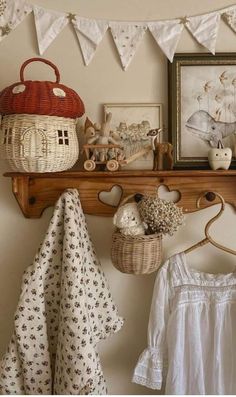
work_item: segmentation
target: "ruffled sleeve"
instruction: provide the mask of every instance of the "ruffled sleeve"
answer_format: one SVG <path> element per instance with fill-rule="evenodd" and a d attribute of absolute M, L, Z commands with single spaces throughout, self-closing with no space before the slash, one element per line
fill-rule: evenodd
<path fill-rule="evenodd" d="M 151 307 L 148 328 L 148 335 L 147 339 L 148 343 L 148 347 L 143 352 L 140 356 L 137 364 L 135 368 L 132 381 L 153 389 L 161 389 L 167 367 L 167 355 L 166 330 L 169 313 L 169 304 L 170 288 L 168 278 L 168 263 L 166 263 L 160 270 L 157 275 L 154 287 Z"/>

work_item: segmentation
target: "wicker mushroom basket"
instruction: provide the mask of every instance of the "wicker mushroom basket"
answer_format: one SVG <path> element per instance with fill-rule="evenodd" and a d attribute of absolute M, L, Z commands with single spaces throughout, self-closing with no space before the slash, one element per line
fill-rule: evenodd
<path fill-rule="evenodd" d="M 122 234 L 117 228 L 112 235 L 111 256 L 113 265 L 121 272 L 135 275 L 148 274 L 157 270 L 161 264 L 162 258 L 162 235 L 160 234 L 129 236 Z M 126 203 L 134 195 L 126 197 L 120 204 L 119 208 Z"/>
<path fill-rule="evenodd" d="M 76 119 L 84 114 L 84 105 L 78 94 L 70 88 L 60 83 L 60 73 L 56 66 L 51 62 L 42 58 L 32 58 L 23 63 L 20 70 L 20 81 L 2 90 L 0 94 L 0 113 L 2 117 L 0 132 L 0 151 L 1 157 L 6 159 L 13 170 L 21 172 L 52 172 L 63 171 L 72 167 L 78 159 L 79 152 L 79 148 L 76 130 Z M 49 66 L 54 70 L 56 78 L 56 82 L 46 81 L 37 81 L 25 80 L 24 73 L 26 66 L 33 62 L 40 62 Z"/>

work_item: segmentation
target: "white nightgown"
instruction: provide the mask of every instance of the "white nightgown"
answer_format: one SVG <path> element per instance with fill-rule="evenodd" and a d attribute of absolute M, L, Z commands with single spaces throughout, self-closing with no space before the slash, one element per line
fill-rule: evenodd
<path fill-rule="evenodd" d="M 211 274 L 197 271 L 189 267 L 184 253 L 180 253 L 167 260 L 158 273 L 154 288 L 148 328 L 148 346 L 140 356 L 133 375 L 133 382 L 155 389 L 160 389 L 165 382 L 165 394 L 179 394 L 183 395 L 190 394 L 236 394 L 236 273 L 224 274 Z"/>

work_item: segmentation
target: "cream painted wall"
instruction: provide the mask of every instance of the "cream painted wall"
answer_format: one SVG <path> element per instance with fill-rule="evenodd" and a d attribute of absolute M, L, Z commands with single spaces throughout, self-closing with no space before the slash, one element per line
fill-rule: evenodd
<path fill-rule="evenodd" d="M 63 83 L 74 88 L 81 96 L 85 102 L 87 115 L 94 120 L 99 119 L 102 111 L 102 104 L 108 102 L 163 102 L 165 125 L 167 117 L 167 60 L 159 49 L 150 35 L 146 34 L 134 59 L 127 71 L 123 73 L 111 36 L 107 33 L 94 59 L 88 67 L 84 67 L 78 44 L 75 39 L 72 29 L 68 25 L 43 56 L 53 61 L 60 68 Z M 133 369 L 139 354 L 146 345 L 146 331 L 153 285 L 155 274 L 147 276 L 131 276 L 122 274 L 112 267 L 109 256 L 111 242 L 112 224 L 111 219 L 96 218 L 88 216 L 89 229 L 121 314 L 126 318 L 125 326 L 119 333 L 100 345 L 101 356 L 105 374 L 111 394 L 153 394 L 151 390 L 132 384 L 131 379 Z M 11 192 L 11 181 L 0 176 L 0 208 L 1 212 L 0 233 L 0 353 L 4 352 L 12 330 L 13 316 L 19 295 L 22 272 L 31 262 L 48 225 L 53 209 L 47 209 L 40 220 L 30 220 L 23 217 Z M 128 20 L 143 19 L 165 19 L 206 12 L 231 5 L 232 0 L 199 1 L 191 0 L 66 0 L 31 0 L 31 2 L 48 8 L 77 13 L 86 17 Z M 14 32 L 0 44 L 0 89 L 18 80 L 20 66 L 24 60 L 38 55 L 33 18 L 31 14 Z M 181 250 L 202 238 L 205 223 L 216 211 L 216 207 L 186 217 L 186 223 L 175 236 L 164 240 L 165 257 Z M 189 255 L 189 261 L 193 267 L 210 272 L 226 272 L 234 269 L 235 258 L 211 247 L 205 247 Z M 223 243 L 235 248 L 235 225 L 236 217 L 232 208 L 227 207 L 225 214 L 213 229 L 214 236 Z M 222 21 L 216 51 L 236 51 L 236 36 Z M 185 30 L 178 46 L 178 51 L 189 52 L 203 51 Z M 32 66 L 25 72 L 30 79 L 50 79 L 52 76 L 45 66 L 36 67 Z M 1 163 L 1 174 L 8 168 L 5 164 Z"/>

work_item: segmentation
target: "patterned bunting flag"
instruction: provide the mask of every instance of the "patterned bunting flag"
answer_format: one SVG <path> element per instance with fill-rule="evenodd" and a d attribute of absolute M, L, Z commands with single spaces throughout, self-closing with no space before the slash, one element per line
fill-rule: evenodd
<path fill-rule="evenodd" d="M 223 20 L 227 23 L 234 32 L 236 32 L 236 7 L 232 9 L 231 9 L 228 11 L 223 13 L 222 16 Z"/>
<path fill-rule="evenodd" d="M 180 18 L 175 20 L 169 20 L 153 22 L 148 23 L 148 27 L 156 41 L 168 59 L 172 62 L 182 31 L 184 26 Z"/>
<path fill-rule="evenodd" d="M 6 37 L 9 33 L 16 28 L 18 24 L 22 22 L 25 17 L 32 11 L 32 6 L 28 4 L 23 0 L 0 0 L 0 41 Z"/>
<path fill-rule="evenodd" d="M 110 22 L 109 27 L 110 25 L 111 32 L 119 54 L 123 68 L 126 70 L 130 63 L 136 51 L 147 28 L 147 25 L 143 23 L 127 22 L 120 23 L 116 22 Z"/>
<path fill-rule="evenodd" d="M 213 54 L 215 54 L 215 50 L 217 37 L 219 26 L 220 19 L 221 15 L 219 11 L 216 13 L 211 13 L 194 17 L 188 17 L 185 25 L 190 32 L 198 42 L 206 48 Z"/>
<path fill-rule="evenodd" d="M 40 55 L 42 55 L 48 47 L 63 29 L 67 25 L 69 21 L 70 15 L 60 12 L 45 9 L 41 7 L 35 6 L 34 5 L 33 9 L 35 21 L 37 37 L 39 50 Z"/>
<path fill-rule="evenodd" d="M 84 60 L 85 65 L 88 65 L 92 59 L 99 44 L 103 38 L 108 28 L 108 22 L 104 20 L 96 20 L 84 18 L 76 17 L 72 19 L 72 22 L 77 36 L 80 44 L 81 50 Z"/>

